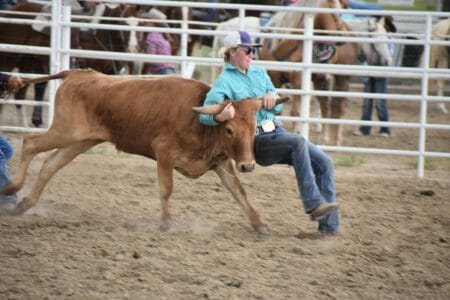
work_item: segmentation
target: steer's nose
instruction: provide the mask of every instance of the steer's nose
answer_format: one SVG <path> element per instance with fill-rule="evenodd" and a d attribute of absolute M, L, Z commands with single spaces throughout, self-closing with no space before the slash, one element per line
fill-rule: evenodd
<path fill-rule="evenodd" d="M 249 172 L 253 171 L 255 167 L 255 163 L 241 163 L 239 164 L 238 165 L 238 170 L 243 173 L 245 172 Z"/>

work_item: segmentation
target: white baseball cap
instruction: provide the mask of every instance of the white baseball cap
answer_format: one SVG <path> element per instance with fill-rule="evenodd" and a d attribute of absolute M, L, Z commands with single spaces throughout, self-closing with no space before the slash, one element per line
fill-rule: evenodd
<path fill-rule="evenodd" d="M 233 31 L 226 36 L 223 41 L 223 45 L 228 49 L 235 47 L 241 46 L 252 47 L 261 47 L 262 45 L 255 43 L 253 43 L 251 38 L 249 34 L 245 31 Z"/>
<path fill-rule="evenodd" d="M 223 46 L 219 51 L 219 57 L 223 57 L 225 53 L 227 50 L 241 46 L 248 47 L 262 47 L 262 45 L 257 43 L 254 43 L 251 38 L 247 31 L 233 31 L 226 36 L 223 41 Z"/>

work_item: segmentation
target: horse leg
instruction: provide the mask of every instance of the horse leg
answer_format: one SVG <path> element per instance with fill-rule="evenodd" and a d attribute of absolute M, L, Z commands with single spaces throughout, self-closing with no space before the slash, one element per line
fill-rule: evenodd
<path fill-rule="evenodd" d="M 302 78 L 300 72 L 292 72 L 288 74 L 289 89 L 290 88 L 294 88 L 301 89 L 301 82 Z M 291 116 L 297 117 L 301 116 L 301 96 L 299 95 L 294 95 L 293 97 L 291 109 Z M 300 122 L 294 122 L 294 132 L 297 133 L 301 133 L 301 127 L 302 123 Z M 284 73 L 278 72 L 278 76 L 277 81 L 281 86 L 281 82 L 284 81 L 283 74 Z"/>
<path fill-rule="evenodd" d="M 344 117 L 345 113 L 345 107 L 346 97 L 332 97 L 331 106 L 331 117 L 334 119 L 340 119 Z M 335 125 L 331 125 L 330 127 L 331 145 L 341 146 L 343 140 L 342 127 L 339 123 Z M 349 86 L 350 78 L 349 76 L 345 76 L 335 75 L 335 91 L 349 91 Z"/>
<path fill-rule="evenodd" d="M 294 117 L 299 117 L 301 114 L 301 99 L 300 95 L 293 95 L 292 100 L 293 98 L 292 103 L 290 115 Z M 301 133 L 301 122 L 294 122 L 294 132 L 297 133 Z"/>
<path fill-rule="evenodd" d="M 16 109 L 16 116 L 17 124 L 18 124 L 24 127 L 28 127 L 28 125 L 26 119 L 26 109 L 21 105 L 17 104 L 15 105 Z M 14 96 L 15 99 L 25 99 L 27 90 L 27 87 L 25 87 L 17 92 Z"/>
<path fill-rule="evenodd" d="M 444 96 L 444 80 L 442 79 L 438 79 L 437 81 L 436 79 L 437 92 L 437 96 Z M 437 105 L 439 109 L 442 113 L 447 114 L 448 112 L 448 110 L 447 110 L 444 102 L 439 102 Z"/>
<path fill-rule="evenodd" d="M 317 97 L 314 97 L 311 103 L 311 109 L 312 111 L 311 116 L 315 118 L 321 118 L 321 110 L 320 105 L 318 102 L 318 101 Z M 318 122 L 313 124 L 315 134 L 316 133 L 321 133 L 322 131 L 322 124 Z"/>
<path fill-rule="evenodd" d="M 14 213 L 17 215 L 23 213 L 36 205 L 45 187 L 53 176 L 58 171 L 72 161 L 75 157 L 103 141 L 97 140 L 87 140 L 68 146 L 67 148 L 57 149 L 47 157 L 42 166 L 37 179 L 29 194 L 25 197 L 22 200 L 18 205 Z"/>
<path fill-rule="evenodd" d="M 442 79 L 437 79 L 436 82 L 437 96 L 444 96 L 444 80 Z M 445 56 L 444 58 L 441 58 L 438 63 L 437 68 L 441 68 L 445 69 L 448 68 L 448 62 L 449 64 L 448 56 L 445 60 Z M 448 112 L 445 106 L 445 104 L 444 102 L 440 102 L 437 104 L 438 108 L 442 113 L 447 114 Z"/>
<path fill-rule="evenodd" d="M 38 105 L 40 106 L 34 106 L 33 110 L 32 119 L 32 124 L 36 127 L 43 127 L 42 112 L 42 106 Z M 34 86 L 35 93 L 35 97 L 36 101 L 38 101 L 42 102 L 44 97 L 45 90 L 47 85 L 47 82 L 44 82 L 40 83 L 36 83 Z"/>
<path fill-rule="evenodd" d="M 330 89 L 331 78 L 328 76 L 320 74 L 313 74 L 312 78 L 315 90 L 322 90 L 326 91 Z M 326 96 L 316 96 L 318 103 L 319 101 L 321 116 L 323 118 L 330 118 L 330 97 Z M 329 138 L 329 124 L 323 124 L 322 129 L 319 136 L 319 144 L 328 144 Z"/>

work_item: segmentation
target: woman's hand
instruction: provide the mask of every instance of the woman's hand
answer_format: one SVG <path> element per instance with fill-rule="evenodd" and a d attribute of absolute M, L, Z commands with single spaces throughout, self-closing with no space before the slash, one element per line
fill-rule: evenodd
<path fill-rule="evenodd" d="M 269 92 L 264 96 L 262 98 L 262 104 L 263 108 L 269 110 L 267 109 L 271 109 L 275 106 L 276 100 L 276 96 L 273 92 Z"/>
<path fill-rule="evenodd" d="M 25 84 L 20 76 L 10 76 L 9 80 L 8 81 L 8 93 L 15 93 L 19 90 L 25 86 Z"/>

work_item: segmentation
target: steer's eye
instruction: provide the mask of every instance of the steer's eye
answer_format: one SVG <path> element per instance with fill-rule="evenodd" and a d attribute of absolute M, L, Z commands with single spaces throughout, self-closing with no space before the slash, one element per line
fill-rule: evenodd
<path fill-rule="evenodd" d="M 229 126 L 228 126 L 225 128 L 227 135 L 232 136 L 234 135 L 234 130 Z"/>

